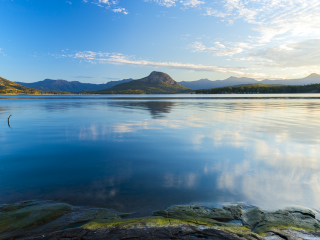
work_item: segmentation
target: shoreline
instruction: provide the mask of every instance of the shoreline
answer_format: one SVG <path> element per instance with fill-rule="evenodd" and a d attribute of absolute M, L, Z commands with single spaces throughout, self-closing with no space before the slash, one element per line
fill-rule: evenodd
<path fill-rule="evenodd" d="M 186 205 L 170 207 L 164 210 L 154 211 L 152 215 L 138 218 L 132 218 L 130 213 L 121 213 L 104 208 L 94 208 L 68 205 L 69 204 L 43 200 L 31 200 L 10 204 L 0 205 L 0 239 L 95 239 L 112 239 L 135 238 L 138 234 L 140 239 L 166 239 L 170 238 L 183 239 L 198 239 L 202 238 L 213 239 L 310 239 L 320 239 L 320 220 L 316 218 L 315 214 L 311 209 L 291 207 L 275 211 L 265 211 L 257 207 L 244 207 L 240 205 L 227 205 L 220 208 L 216 207 L 210 208 L 203 206 L 194 206 Z"/>

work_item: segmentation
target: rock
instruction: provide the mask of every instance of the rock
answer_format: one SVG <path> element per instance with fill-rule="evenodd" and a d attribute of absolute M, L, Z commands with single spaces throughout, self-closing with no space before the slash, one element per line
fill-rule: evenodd
<path fill-rule="evenodd" d="M 220 222 L 224 222 L 242 218 L 241 217 L 241 206 L 229 206 L 222 208 L 211 208 L 213 209 L 203 207 L 195 206 L 174 206 L 164 210 L 156 211 L 152 214 L 155 216 L 160 216 L 164 217 L 177 219 L 194 222 L 205 223 L 213 225 L 218 225 L 222 226 L 226 224 Z"/>
<path fill-rule="evenodd" d="M 193 231 L 197 229 L 200 231 L 206 229 L 218 229 L 224 231 L 224 232 L 233 234 L 233 235 L 247 239 L 261 239 L 257 234 L 251 232 L 249 228 L 242 226 L 240 227 L 235 225 L 229 224 L 225 224 L 221 223 L 219 227 L 218 225 L 213 226 L 206 223 L 201 222 L 197 221 L 182 220 L 170 218 L 160 217 L 147 217 L 143 218 L 139 218 L 120 220 L 115 222 L 105 221 L 95 222 L 91 222 L 81 227 L 81 228 L 95 231 L 97 230 L 114 231 L 112 229 L 128 229 L 126 230 L 135 229 L 157 229 L 157 231 L 162 231 L 163 228 L 167 229 L 176 228 L 182 228 L 185 234 L 191 229 Z M 202 237 L 207 237 L 206 235 Z"/>
<path fill-rule="evenodd" d="M 71 207 L 71 205 L 62 203 L 57 203 L 50 201 L 26 201 L 13 204 L 8 204 L 0 206 L 1 211 L 0 214 L 0 239 L 14 239 L 17 237 L 22 237 L 51 232 L 77 224 L 82 223 L 84 224 L 90 221 L 117 221 L 121 219 L 121 217 L 127 214 L 121 214 L 107 209 L 99 208 Z"/>
<path fill-rule="evenodd" d="M 110 210 L 101 208 L 81 208 L 77 207 L 79 208 L 74 208 L 73 211 L 66 214 L 56 219 L 36 228 L 29 232 L 32 234 L 55 231 L 66 227 L 81 223 L 86 224 L 87 222 L 94 221 L 117 221 L 121 219 L 122 214 L 120 214 Z"/>
<path fill-rule="evenodd" d="M 239 220 L 241 220 L 242 212 L 242 206 L 240 205 L 227 205 L 229 206 L 225 206 L 222 208 L 230 212 L 231 212 L 232 216 L 233 214 L 234 219 Z"/>
<path fill-rule="evenodd" d="M 259 208 L 256 207 L 248 209 L 242 211 L 242 223 L 247 226 L 251 229 L 253 229 L 258 223 L 262 221 L 264 214 L 264 212 Z"/>
<path fill-rule="evenodd" d="M 110 240 L 131 239 L 147 240 L 164 239 L 171 239 L 190 240 L 203 239 L 226 240 L 237 240 L 244 239 L 239 237 L 234 234 L 219 229 L 209 228 L 203 228 L 173 227 L 163 227 L 161 228 L 153 227 L 151 228 L 134 228 L 130 229 L 118 228 L 112 228 L 100 230 L 76 229 L 72 229 L 64 231 L 61 231 L 37 237 L 24 239 L 27 240 L 34 240 L 38 239 L 47 240 L 59 240 L 63 239 L 68 240 L 76 239 L 87 240 L 99 240 L 106 239 Z"/>
<path fill-rule="evenodd" d="M 319 230 L 320 226 L 319 222 L 315 218 L 315 214 L 310 210 L 301 209 L 293 208 L 271 212 L 264 212 L 258 208 L 253 208 L 247 210 L 243 212 L 242 216 L 243 224 L 248 225 L 253 232 L 261 234 L 274 229 L 278 229 L 279 230 L 291 228 L 296 228 L 313 231 Z"/>
<path fill-rule="evenodd" d="M 286 230 L 274 232 L 270 232 L 262 239 L 267 240 L 281 240 L 285 239 L 292 240 L 319 240 L 320 238 L 320 234 L 319 232 L 315 232 L 309 231 L 300 230 L 288 229 L 290 230 Z"/>
<path fill-rule="evenodd" d="M 8 212 L 18 210 L 25 207 L 34 205 L 39 204 L 39 201 L 31 200 L 29 201 L 24 201 L 12 204 L 6 204 L 0 205 L 0 212 Z"/>
<path fill-rule="evenodd" d="M 45 204 L 41 202 L 37 202 L 33 201 L 32 204 L 26 203 L 24 202 L 11 205 L 6 205 L 0 214 L 0 235 L 2 239 L 6 239 L 15 238 L 23 235 L 28 231 L 39 226 L 57 218 L 71 211 L 73 206 L 67 204 L 59 203 L 51 203 Z"/>
<path fill-rule="evenodd" d="M 15 239 L 23 237 L 28 240 L 35 239 L 83 239 L 124 239 L 128 238 L 145 239 L 232 239 L 266 240 L 287 239 L 320 239 L 320 223 L 315 217 L 315 213 L 308 209 L 289 208 L 272 212 L 265 212 L 256 207 L 243 210 L 240 205 L 231 205 L 220 208 L 209 208 L 197 206 L 174 206 L 167 209 L 154 212 L 154 216 L 141 218 L 127 219 L 121 219 L 128 214 L 121 214 L 107 209 L 99 208 L 73 207 L 67 204 L 48 201 L 25 201 L 20 203 L 0 205 L 0 239 Z M 239 222 L 240 218 L 244 226 L 230 223 L 225 221 Z"/>

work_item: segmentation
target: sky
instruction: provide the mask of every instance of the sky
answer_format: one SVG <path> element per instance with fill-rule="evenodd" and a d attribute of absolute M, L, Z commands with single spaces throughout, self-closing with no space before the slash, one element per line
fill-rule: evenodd
<path fill-rule="evenodd" d="M 137 79 L 147 76 L 153 71 L 161 71 L 167 73 L 176 81 L 191 81 L 207 78 L 211 80 L 222 80 L 231 76 L 261 79 L 288 79 L 301 78 L 313 73 L 320 73 L 320 0 L 314 0 L 104 0 L 0 0 L 0 76 L 12 81 L 33 82 L 49 79 L 59 79 L 92 83 L 101 83 L 130 78 Z"/>

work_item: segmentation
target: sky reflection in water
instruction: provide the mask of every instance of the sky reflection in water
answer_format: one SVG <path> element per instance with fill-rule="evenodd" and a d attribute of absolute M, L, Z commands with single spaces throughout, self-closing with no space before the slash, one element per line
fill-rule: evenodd
<path fill-rule="evenodd" d="M 320 206 L 320 154 L 319 150 L 320 138 L 320 99 L 170 99 L 107 99 L 95 98 L 91 99 L 73 98 L 61 99 L 57 98 L 43 99 L 0 99 L 0 199 L 0 203 L 39 198 L 53 199 L 73 204 L 112 208 L 121 211 L 148 211 L 165 208 L 175 204 L 195 204 L 214 205 L 230 202 L 242 202 L 272 209 L 294 204 L 309 207 L 318 210 Z M 7 120 L 11 113 L 10 124 L 12 128 L 8 127 Z"/>

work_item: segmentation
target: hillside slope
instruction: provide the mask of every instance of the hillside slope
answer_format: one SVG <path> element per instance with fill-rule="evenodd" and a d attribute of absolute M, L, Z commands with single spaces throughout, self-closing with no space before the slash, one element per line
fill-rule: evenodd
<path fill-rule="evenodd" d="M 26 87 L 19 84 L 0 77 L 0 94 L 62 94 L 62 92 L 46 91 L 42 91 L 35 89 Z"/>
<path fill-rule="evenodd" d="M 103 89 L 110 88 L 116 85 L 134 80 L 132 79 L 125 79 L 118 81 L 112 81 L 105 84 L 100 84 L 82 83 L 78 81 L 74 81 L 70 82 L 65 80 L 57 80 L 45 79 L 45 80 L 32 83 L 28 83 L 18 82 L 17 83 L 23 86 L 37 89 L 45 91 L 55 91 L 72 92 L 93 91 L 101 90 Z"/>
<path fill-rule="evenodd" d="M 180 93 L 193 92 L 193 90 L 185 87 L 175 81 L 168 75 L 164 73 L 160 72 L 156 72 L 154 71 L 147 77 L 138 80 L 134 80 L 129 82 L 117 85 L 109 89 L 105 89 L 100 91 L 93 92 L 91 93 L 104 94 L 161 94 Z"/>

